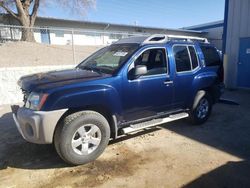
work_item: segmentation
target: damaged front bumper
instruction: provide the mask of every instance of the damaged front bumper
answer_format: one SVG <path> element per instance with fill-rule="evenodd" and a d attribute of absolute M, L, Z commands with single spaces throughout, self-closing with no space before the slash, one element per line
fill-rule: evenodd
<path fill-rule="evenodd" d="M 38 144 L 51 144 L 53 141 L 53 137 L 56 126 L 58 122 L 62 116 L 67 110 L 68 109 L 64 109 L 52 111 L 35 111 L 24 107 L 20 107 L 16 105 L 12 106 L 11 107 L 13 114 L 13 118 L 15 122 L 17 128 L 20 133 L 24 139 L 30 142 Z"/>

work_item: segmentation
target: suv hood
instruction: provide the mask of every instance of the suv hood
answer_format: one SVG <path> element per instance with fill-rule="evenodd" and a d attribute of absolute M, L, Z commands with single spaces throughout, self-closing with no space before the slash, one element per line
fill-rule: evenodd
<path fill-rule="evenodd" d="M 18 84 L 23 90 L 30 92 L 39 87 L 47 88 L 63 86 L 64 85 L 81 82 L 86 81 L 94 80 L 106 77 L 108 77 L 111 75 L 101 74 L 90 71 L 78 69 L 74 68 L 76 69 L 72 69 L 57 71 L 52 71 L 43 73 L 39 73 L 30 75 L 24 76 L 19 79 Z"/>

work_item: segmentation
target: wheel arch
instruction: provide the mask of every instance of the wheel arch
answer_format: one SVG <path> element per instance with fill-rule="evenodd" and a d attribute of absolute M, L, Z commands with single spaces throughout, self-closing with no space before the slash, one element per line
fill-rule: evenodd
<path fill-rule="evenodd" d="M 190 105 L 192 109 L 195 109 L 198 104 L 199 100 L 204 96 L 207 94 L 211 96 L 212 101 L 213 105 L 216 101 L 216 95 L 215 97 L 213 90 L 215 89 L 212 86 L 211 87 L 207 87 L 199 89 L 195 94 L 193 99 L 193 103 Z"/>
<path fill-rule="evenodd" d="M 113 139 L 116 139 L 117 137 L 118 128 L 117 127 L 117 120 L 116 115 L 112 114 L 110 110 L 106 107 L 102 105 L 90 105 L 88 106 L 87 106 L 79 108 L 69 108 L 61 117 L 58 121 L 54 131 L 54 135 L 53 138 L 54 138 L 56 130 L 60 125 L 61 120 L 62 121 L 68 116 L 74 113 L 82 111 L 86 111 L 88 110 L 97 112 L 104 116 L 107 121 L 108 121 L 110 128 L 111 135 L 109 136 Z"/>

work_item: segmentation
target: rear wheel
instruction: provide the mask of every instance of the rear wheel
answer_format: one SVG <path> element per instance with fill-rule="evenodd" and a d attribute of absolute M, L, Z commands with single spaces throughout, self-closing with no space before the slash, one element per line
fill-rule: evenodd
<path fill-rule="evenodd" d="M 110 134 L 110 128 L 108 123 L 106 119 L 100 114 L 96 112 L 92 111 L 83 111 L 72 114 L 68 116 L 61 122 L 59 126 L 56 130 L 54 140 L 55 147 L 58 153 L 62 159 L 68 163 L 76 165 L 83 164 L 90 162 L 94 160 L 101 155 L 104 150 L 109 142 Z"/>
<path fill-rule="evenodd" d="M 190 118 L 189 118 L 192 124 L 194 124 L 198 125 L 203 123 L 206 122 L 209 117 L 211 113 L 212 107 L 212 100 L 209 94 L 206 94 L 197 101 L 194 102 L 198 102 L 196 106 L 194 106 L 192 110 L 190 110 L 189 114 Z"/>

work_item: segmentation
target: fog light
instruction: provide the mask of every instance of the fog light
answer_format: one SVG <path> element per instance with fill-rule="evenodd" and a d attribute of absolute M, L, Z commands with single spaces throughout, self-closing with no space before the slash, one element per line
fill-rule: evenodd
<path fill-rule="evenodd" d="M 32 126 L 31 125 L 27 123 L 25 127 L 26 127 L 26 133 L 29 135 L 27 136 L 33 137 L 34 136 L 34 132 Z"/>

